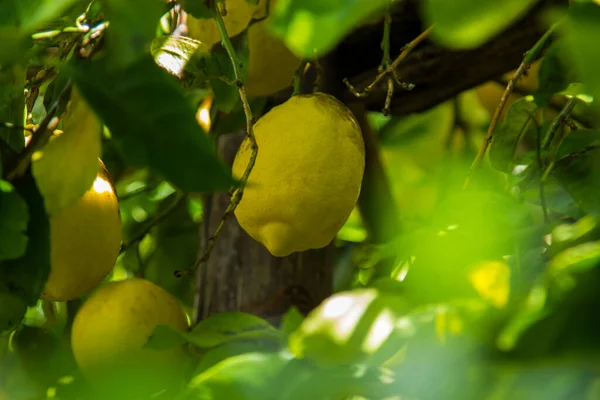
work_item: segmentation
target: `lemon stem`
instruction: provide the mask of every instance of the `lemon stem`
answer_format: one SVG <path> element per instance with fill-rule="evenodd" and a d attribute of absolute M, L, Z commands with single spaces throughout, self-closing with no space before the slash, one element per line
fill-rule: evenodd
<path fill-rule="evenodd" d="M 175 270 L 175 276 L 179 277 L 193 274 L 202 263 L 207 262 L 213 250 L 216 242 L 224 227 L 227 220 L 235 210 L 243 196 L 245 186 L 249 176 L 255 164 L 258 152 L 258 146 L 253 132 L 254 118 L 248 100 L 241 73 L 241 63 L 237 56 L 227 32 L 223 18 L 218 6 L 220 1 L 216 1 L 215 4 L 214 18 L 221 37 L 221 42 L 227 53 L 231 61 L 234 71 L 235 83 L 238 89 L 246 119 L 246 133 L 250 143 L 251 149 L 251 155 L 247 166 L 238 186 L 234 190 L 229 204 L 223 215 L 221 220 L 213 235 L 208 239 L 206 251 L 196 262 L 192 269 L 184 270 Z"/>

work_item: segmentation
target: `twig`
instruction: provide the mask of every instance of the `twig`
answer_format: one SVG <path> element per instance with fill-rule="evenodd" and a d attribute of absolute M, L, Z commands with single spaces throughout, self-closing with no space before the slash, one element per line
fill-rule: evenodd
<path fill-rule="evenodd" d="M 555 138 L 556 133 L 565 122 L 576 103 L 576 97 L 571 97 L 559 114 L 552 122 L 549 128 L 543 144 L 543 149 L 549 149 L 553 144 L 554 150 L 549 163 L 548 163 L 541 178 L 544 182 L 548 177 L 554 166 L 556 161 L 556 154 L 560 146 L 570 131 L 564 130 L 564 133 Z"/>
<path fill-rule="evenodd" d="M 248 165 L 240 181 L 240 185 L 234 191 L 229 205 L 225 211 L 219 224 L 213 235 L 208 239 L 207 248 L 203 256 L 197 260 L 192 268 L 185 270 L 176 270 L 174 273 L 176 277 L 188 276 L 193 275 L 200 265 L 209 259 L 218 238 L 224 227 L 227 220 L 235 210 L 242 198 L 245 186 L 256 161 L 258 151 L 258 147 L 253 130 L 254 120 L 243 83 L 239 60 L 237 56 L 230 40 L 221 14 L 218 7 L 219 1 L 216 1 L 214 17 L 222 40 L 221 41 L 228 54 L 232 64 L 235 78 L 246 119 L 246 132 L 251 148 L 251 153 Z"/>
<path fill-rule="evenodd" d="M 187 197 L 181 193 L 176 193 L 176 199 L 169 206 L 161 212 L 156 214 L 148 224 L 139 232 L 127 241 L 122 242 L 119 254 L 121 254 L 134 245 L 141 241 L 150 231 L 153 228 L 167 217 L 173 212 L 176 211 L 185 199 Z"/>
<path fill-rule="evenodd" d="M 534 121 L 536 128 L 536 158 L 540 172 L 543 168 L 542 149 L 542 140 L 541 136 L 540 127 L 537 123 L 535 116 L 532 115 L 530 120 Z M 540 203 L 542 208 L 544 221 L 548 225 L 549 219 L 546 199 L 545 192 L 545 186 L 543 178 L 540 177 L 539 188 L 539 193 Z"/>
<path fill-rule="evenodd" d="M 72 81 L 69 80 L 40 124 L 39 127 L 32 136 L 31 140 L 19 155 L 15 166 L 9 169 L 8 173 L 6 175 L 6 179 L 10 181 L 23 175 L 30 163 L 33 153 L 45 145 L 51 137 L 54 130 L 50 125 L 59 122 L 54 118 L 60 107 L 68 101 L 68 96 L 72 87 Z"/>
<path fill-rule="evenodd" d="M 158 186 L 156 185 L 147 185 L 140 188 L 133 190 L 132 191 L 119 196 L 119 202 L 124 201 L 137 196 L 141 194 L 143 194 L 153 190 Z"/>
<path fill-rule="evenodd" d="M 427 38 L 432 28 L 431 26 L 423 32 L 409 43 L 404 46 L 400 54 L 388 67 L 378 74 L 374 81 L 365 88 L 362 92 L 358 92 L 346 77 L 343 81 L 354 96 L 361 98 L 368 96 L 375 86 L 376 86 L 380 83 L 382 79 L 389 75 L 395 76 L 395 71 L 399 65 L 409 54 L 414 48 L 420 44 L 423 40 Z M 400 85 L 405 89 L 410 90 L 414 88 L 414 84 L 407 84 L 405 83 Z"/>
<path fill-rule="evenodd" d="M 296 71 L 294 79 L 294 87 L 292 96 L 295 96 L 300 94 L 301 93 L 301 89 L 302 77 L 304 75 L 307 65 L 309 64 L 307 60 L 303 59 L 300 65 Z"/>
<path fill-rule="evenodd" d="M 552 26 L 532 48 L 526 53 L 522 62 L 513 76 L 508 83 L 499 103 L 495 111 L 489 126 L 485 137 L 481 145 L 478 153 L 471 166 L 470 172 L 464 182 L 463 189 L 468 188 L 472 174 L 481 166 L 488 148 L 492 141 L 493 137 L 493 132 L 499 120 L 499 118 L 507 102 L 509 97 L 520 78 L 528 71 L 532 63 L 539 58 L 545 49 L 555 28 L 558 26 L 558 22 Z"/>

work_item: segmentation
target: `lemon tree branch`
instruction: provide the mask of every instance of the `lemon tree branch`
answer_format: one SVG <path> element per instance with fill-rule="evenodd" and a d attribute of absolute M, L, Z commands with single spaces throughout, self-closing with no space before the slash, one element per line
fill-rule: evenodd
<path fill-rule="evenodd" d="M 221 42 L 227 52 L 233 66 L 235 81 L 239 94 L 246 119 L 246 134 L 250 143 L 251 149 L 251 154 L 248 164 L 238 187 L 234 189 L 229 206 L 227 207 L 219 224 L 213 235 L 208 240 L 207 247 L 203 255 L 199 258 L 191 269 L 185 270 L 175 270 L 175 276 L 179 277 L 193 274 L 201 264 L 208 260 L 214 248 L 216 242 L 224 227 L 227 220 L 235 210 L 242 198 L 247 181 L 256 161 L 258 150 L 258 146 L 253 132 L 254 118 L 248 100 L 241 73 L 241 63 L 238 58 L 227 32 L 223 18 L 218 6 L 218 0 L 215 4 L 215 9 L 214 18 L 221 37 Z"/>
<path fill-rule="evenodd" d="M 501 114 L 507 102 L 510 95 L 513 91 L 520 78 L 528 71 L 534 61 L 540 57 L 548 44 L 553 32 L 558 25 L 558 22 L 549 28 L 542 37 L 525 55 L 523 60 L 511 79 L 508 83 L 499 103 L 495 111 L 485 137 L 481 145 L 477 155 L 471 166 L 471 170 L 469 175 L 464 182 L 463 188 L 468 188 L 472 174 L 481 166 L 488 148 L 492 141 L 494 130 L 498 123 Z"/>

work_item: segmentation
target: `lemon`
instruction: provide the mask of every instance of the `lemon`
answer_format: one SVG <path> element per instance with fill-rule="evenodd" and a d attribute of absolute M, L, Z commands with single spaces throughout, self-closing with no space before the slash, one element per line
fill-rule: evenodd
<path fill-rule="evenodd" d="M 325 247 L 333 239 L 350 215 L 358 199 L 365 165 L 364 144 L 360 128 L 351 111 L 334 97 L 322 93 L 299 95 L 272 109 L 258 120 L 254 127 L 254 133 L 259 148 L 257 160 L 251 173 L 241 201 L 234 212 L 240 225 L 250 236 L 265 246 L 273 256 L 284 257 L 294 252 Z M 252 149 L 247 137 L 240 147 L 233 163 L 233 173 L 238 179 L 242 176 L 248 164 Z"/>
<path fill-rule="evenodd" d="M 265 0 L 260 1 L 258 5 L 251 5 L 245 0 L 228 0 L 226 3 L 227 15 L 223 18 L 229 37 L 233 37 L 240 34 L 248 28 L 248 40 L 249 58 L 247 68 L 248 74 L 246 86 L 247 96 L 252 97 L 269 96 L 292 85 L 295 73 L 302 61 L 290 51 L 283 41 L 269 33 L 266 27 L 270 18 L 269 14 L 277 2 L 273 0 L 269 3 Z M 198 19 L 188 15 L 188 36 L 211 46 L 218 44 L 221 40 L 215 21 L 211 19 Z"/>
<path fill-rule="evenodd" d="M 258 9 L 258 5 L 252 5 L 246 0 L 226 0 L 226 7 L 227 15 L 222 17 L 229 37 L 233 37 L 238 35 L 246 29 L 253 18 Z M 187 20 L 188 35 L 189 37 L 200 41 L 209 46 L 213 46 L 221 41 L 221 37 L 214 19 L 210 18 L 204 19 L 198 18 L 188 15 Z"/>
<path fill-rule="evenodd" d="M 251 97 L 269 96 L 292 85 L 295 74 L 302 61 L 294 55 L 283 42 L 268 32 L 266 26 L 267 20 L 262 21 L 252 24 L 248 31 L 248 41 L 249 51 L 248 74 L 246 86 L 247 95 Z"/>
<path fill-rule="evenodd" d="M 135 278 L 107 283 L 96 290 L 87 300 L 76 314 L 72 329 L 72 349 L 77 363 L 89 382 L 101 390 L 117 390 L 120 394 L 124 392 L 139 393 L 153 393 L 169 387 L 181 373 L 185 354 L 180 346 L 160 350 L 143 347 L 158 325 L 167 325 L 179 331 L 187 331 L 189 327 L 187 317 L 177 299 L 160 287 L 144 279 Z"/>
<path fill-rule="evenodd" d="M 102 282 L 112 269 L 118 256 L 121 242 L 121 220 L 119 206 L 115 191 L 104 165 L 100 161 L 100 171 L 92 186 L 83 196 L 50 219 L 51 269 L 50 274 L 40 297 L 45 300 L 56 301 L 65 301 L 80 297 L 88 293 Z"/>

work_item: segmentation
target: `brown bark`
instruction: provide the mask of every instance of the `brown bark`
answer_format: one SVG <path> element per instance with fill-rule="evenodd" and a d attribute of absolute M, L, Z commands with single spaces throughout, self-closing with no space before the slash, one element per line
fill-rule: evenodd
<path fill-rule="evenodd" d="M 256 314 L 276 322 L 292 304 L 302 311 L 307 312 L 331 294 L 335 247 L 331 245 L 322 249 L 293 254 L 284 258 L 273 257 L 264 247 L 249 236 L 238 224 L 235 216 L 231 216 L 217 242 L 208 262 L 202 265 L 198 272 L 195 306 L 197 313 L 194 319 L 199 320 L 218 312 L 239 310 Z M 207 197 L 205 204 L 205 220 L 201 229 L 201 252 L 206 248 L 206 240 L 215 231 L 230 201 L 230 196 L 226 194 L 215 194 Z M 243 137 L 240 133 L 220 136 L 218 147 L 219 152 L 225 161 L 231 164 Z"/>

